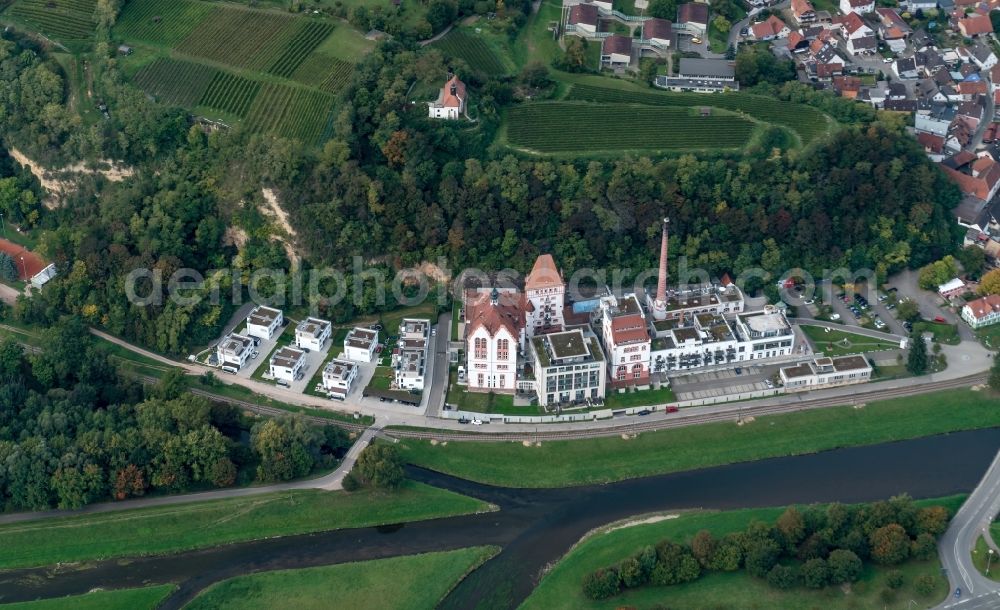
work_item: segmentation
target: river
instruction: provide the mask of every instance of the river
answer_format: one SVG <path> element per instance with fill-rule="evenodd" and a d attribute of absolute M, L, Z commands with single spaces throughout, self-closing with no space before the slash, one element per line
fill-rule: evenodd
<path fill-rule="evenodd" d="M 649 512 L 691 508 L 730 509 L 819 502 L 860 502 L 881 499 L 905 492 L 916 498 L 943 496 L 972 490 L 1000 447 L 1000 429 L 988 429 L 791 457 L 770 459 L 593 486 L 539 490 L 490 487 L 411 467 L 408 472 L 411 478 L 493 502 L 501 508 L 498 512 L 426 521 L 394 527 L 347 530 L 255 541 L 172 555 L 90 563 L 85 566 L 17 570 L 0 573 L 0 587 L 4 603 L 82 593 L 96 587 L 121 588 L 168 582 L 179 583 L 180 588 L 162 608 L 180 608 L 207 585 L 230 577 L 260 571 L 306 567 L 489 544 L 501 546 L 503 551 L 464 580 L 441 604 L 446 608 L 514 608 L 532 591 L 543 568 L 560 557 L 589 530 L 614 521 Z"/>

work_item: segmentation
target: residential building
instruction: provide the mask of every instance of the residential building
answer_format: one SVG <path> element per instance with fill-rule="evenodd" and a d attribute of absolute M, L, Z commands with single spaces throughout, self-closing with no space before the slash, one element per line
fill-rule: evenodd
<path fill-rule="evenodd" d="M 524 298 L 517 290 L 491 288 L 465 291 L 465 322 L 468 390 L 472 391 L 506 393 L 512 393 L 516 390 L 517 356 L 524 343 L 525 327 Z"/>
<path fill-rule="evenodd" d="M 875 36 L 875 32 L 871 29 L 857 13 L 852 12 L 839 19 L 839 22 L 843 32 L 844 37 L 848 39 L 852 39 Z"/>
<path fill-rule="evenodd" d="M 751 34 L 756 40 L 765 41 L 786 37 L 791 31 L 785 23 L 778 17 L 772 15 L 765 20 L 755 24 L 750 27 Z"/>
<path fill-rule="evenodd" d="M 217 360 L 220 367 L 233 369 L 231 372 L 235 372 L 242 368 L 253 353 L 255 345 L 253 339 L 241 334 L 231 333 L 218 343 L 216 352 Z"/>
<path fill-rule="evenodd" d="M 970 38 L 991 33 L 993 32 L 992 23 L 988 15 L 973 13 L 971 16 L 957 19 L 957 26 L 962 35 Z"/>
<path fill-rule="evenodd" d="M 959 278 L 954 278 L 943 284 L 938 286 L 938 294 L 945 299 L 950 299 L 958 296 L 962 294 L 966 291 L 966 286 L 964 281 Z"/>
<path fill-rule="evenodd" d="M 961 314 L 963 319 L 974 329 L 982 328 L 1000 322 L 1000 295 L 988 295 L 975 300 L 966 304 L 963 308 Z"/>
<path fill-rule="evenodd" d="M 632 37 L 614 34 L 603 39 L 601 53 L 601 64 L 610 67 L 618 67 L 627 66 L 631 63 L 632 53 Z"/>
<path fill-rule="evenodd" d="M 289 346 L 284 346 L 279 349 L 271 356 L 269 364 L 269 372 L 271 377 L 280 382 L 285 382 L 287 385 L 301 378 L 303 369 L 305 364 L 305 354 L 302 350 Z"/>
<path fill-rule="evenodd" d="M 846 76 L 839 76 L 833 78 L 833 89 L 842 97 L 852 99 L 856 99 L 861 88 L 862 84 L 860 77 Z"/>
<path fill-rule="evenodd" d="M 246 334 L 250 336 L 263 340 L 269 340 L 273 338 L 284 323 L 282 311 L 264 306 L 256 306 L 251 312 L 246 320 Z"/>
<path fill-rule="evenodd" d="M 466 85 L 455 75 L 451 75 L 439 92 L 438 98 L 433 102 L 428 102 L 429 117 L 443 119 L 458 119 L 465 113 L 467 100 Z"/>
<path fill-rule="evenodd" d="M 372 362 L 377 349 L 379 332 L 377 330 L 355 327 L 346 336 L 344 340 L 344 357 L 352 361 L 365 362 Z"/>
<path fill-rule="evenodd" d="M 337 359 L 333 359 L 326 364 L 322 373 L 322 387 L 332 398 L 344 399 L 350 392 L 352 385 L 357 376 L 358 368 L 356 364 L 347 360 Z"/>
<path fill-rule="evenodd" d="M 565 304 L 565 284 L 551 254 L 543 254 L 537 258 L 531 271 L 525 279 L 525 319 L 527 336 L 562 330 L 564 325 L 563 312 Z"/>
<path fill-rule="evenodd" d="M 658 18 L 651 18 L 643 22 L 642 27 L 642 37 L 655 45 L 668 48 L 672 47 L 673 32 L 671 21 Z"/>
<path fill-rule="evenodd" d="M 601 336 L 607 358 L 608 374 L 608 384 L 614 388 L 636 387 L 645 388 L 649 386 L 650 378 L 650 338 L 647 327 L 646 316 L 635 294 L 629 294 L 619 299 L 613 295 L 603 297 L 600 304 Z"/>
<path fill-rule="evenodd" d="M 845 356 L 836 358 L 823 357 L 788 367 L 782 367 L 779 371 L 780 380 L 786 391 L 804 391 L 827 387 L 863 383 L 871 380 L 872 367 L 863 356 Z"/>
<path fill-rule="evenodd" d="M 874 12 L 875 4 L 874 0 L 840 0 L 839 7 L 841 12 L 847 15 L 855 13 L 862 14 Z"/>
<path fill-rule="evenodd" d="M 801 25 L 814 22 L 816 19 L 816 11 L 812 4 L 807 0 L 792 0 L 791 5 L 792 13 L 797 23 Z"/>
<path fill-rule="evenodd" d="M 606 370 L 603 354 L 596 336 L 577 327 L 577 329 L 533 337 L 530 344 L 539 405 L 544 406 L 559 404 L 576 403 L 603 398 L 605 394 Z"/>
<path fill-rule="evenodd" d="M 298 323 L 295 330 L 295 345 L 298 347 L 313 350 L 321 351 L 332 334 L 332 325 L 330 321 L 308 317 Z"/>
<path fill-rule="evenodd" d="M 853 55 L 869 55 L 877 53 L 877 40 L 875 35 L 852 38 L 847 39 L 847 50 Z"/>
<path fill-rule="evenodd" d="M 991 201 L 1000 187 L 1000 165 L 990 157 L 988 153 L 983 152 L 979 157 L 970 154 L 966 156 L 957 155 L 942 162 L 941 166 L 945 172 L 959 187 L 963 193 L 984 201 Z"/>
<path fill-rule="evenodd" d="M 429 350 L 430 320 L 424 319 L 405 318 L 401 321 L 398 333 L 398 341 L 392 356 L 392 363 L 395 379 L 395 387 L 402 390 L 423 391 L 425 383 L 425 372 Z"/>
<path fill-rule="evenodd" d="M 677 23 L 689 31 L 700 36 L 706 35 L 709 19 L 709 8 L 708 4 L 697 2 L 682 4 L 677 7 Z"/>
<path fill-rule="evenodd" d="M 795 346 L 795 335 L 790 324 L 782 313 L 771 306 L 767 306 L 761 311 L 739 314 L 734 318 L 732 327 L 737 339 L 740 343 L 737 347 L 737 361 L 787 356 L 792 354 Z"/>
<path fill-rule="evenodd" d="M 996 66 L 998 62 L 997 56 L 992 48 L 981 41 L 978 41 L 969 49 L 971 58 L 974 64 L 982 70 L 989 70 Z"/>
<path fill-rule="evenodd" d="M 580 3 L 570 7 L 568 12 L 567 25 L 572 27 L 569 31 L 574 31 L 586 34 L 592 35 L 596 33 L 598 27 L 599 17 L 599 11 L 597 5 L 586 3 Z"/>

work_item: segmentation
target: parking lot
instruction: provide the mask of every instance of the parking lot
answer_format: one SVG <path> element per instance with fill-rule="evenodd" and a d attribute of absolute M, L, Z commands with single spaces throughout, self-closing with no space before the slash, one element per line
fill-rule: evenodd
<path fill-rule="evenodd" d="M 769 389 L 767 381 L 775 376 L 781 364 L 751 365 L 698 373 L 675 373 L 671 375 L 671 385 L 678 400 L 695 400 Z"/>

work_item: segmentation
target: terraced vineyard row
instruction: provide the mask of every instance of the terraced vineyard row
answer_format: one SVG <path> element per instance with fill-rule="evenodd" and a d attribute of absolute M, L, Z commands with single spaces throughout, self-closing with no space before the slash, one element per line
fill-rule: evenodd
<path fill-rule="evenodd" d="M 54 39 L 62 41 L 75 41 L 91 39 L 94 34 L 93 16 L 97 0 L 18 0 L 8 11 L 9 15 L 35 27 L 42 33 Z"/>
<path fill-rule="evenodd" d="M 281 55 L 269 69 L 269 73 L 282 77 L 289 78 L 310 54 L 333 32 L 334 28 L 331 24 L 320 22 L 310 22 L 303 24 L 299 31 L 292 39 Z"/>
<path fill-rule="evenodd" d="M 115 27 L 116 33 L 131 41 L 172 46 L 182 41 L 205 19 L 214 20 L 215 16 L 210 16 L 217 8 L 207 3 L 188 0 L 129 0 L 125 5 Z"/>
<path fill-rule="evenodd" d="M 241 117 L 245 117 L 253 101 L 259 92 L 262 83 L 225 72 L 219 71 L 203 95 L 200 99 L 200 105 L 215 109 Z"/>
<path fill-rule="evenodd" d="M 459 30 L 453 30 L 441 39 L 433 43 L 434 47 L 439 49 L 447 55 L 464 60 L 473 69 L 489 75 L 500 75 L 508 73 L 508 69 L 502 60 L 486 42 L 479 38 Z"/>
<path fill-rule="evenodd" d="M 311 144 L 317 143 L 324 131 L 333 105 L 332 95 L 307 89 L 272 83 L 265 83 L 257 96 L 247 116 L 247 124 L 253 130 L 295 138 Z"/>
<path fill-rule="evenodd" d="M 210 84 L 223 73 L 215 68 L 196 63 L 168 58 L 159 58 L 141 69 L 133 79 L 135 84 L 161 101 L 168 104 L 189 107 L 198 103 L 209 88 Z"/>
<path fill-rule="evenodd" d="M 750 138 L 755 126 L 752 121 L 731 115 L 695 116 L 687 109 L 663 107 L 646 107 L 622 104 L 596 104 L 565 102 L 524 104 L 509 111 L 507 118 L 507 140 L 513 146 L 549 153 L 571 152 L 580 153 L 626 150 L 658 150 L 735 149 L 744 146 Z"/>
<path fill-rule="evenodd" d="M 332 93 L 338 92 L 348 84 L 355 67 L 349 62 L 317 53 L 312 55 L 303 62 L 292 76 L 293 80 L 310 86 L 314 86 Z"/>
<path fill-rule="evenodd" d="M 218 8 L 210 18 L 205 19 L 182 41 L 176 46 L 176 50 L 186 54 L 236 67 L 263 71 L 274 65 L 300 29 L 301 22 L 296 17 L 269 12 L 252 11 L 235 8 Z"/>
<path fill-rule="evenodd" d="M 807 144 L 827 132 L 828 122 L 826 115 L 819 110 L 810 106 L 756 95 L 741 93 L 725 93 L 709 95 L 693 93 L 628 91 L 574 83 L 566 99 L 606 103 L 627 103 L 657 106 L 681 106 L 688 107 L 709 105 L 735 111 L 741 111 L 759 120 L 790 128 Z"/>

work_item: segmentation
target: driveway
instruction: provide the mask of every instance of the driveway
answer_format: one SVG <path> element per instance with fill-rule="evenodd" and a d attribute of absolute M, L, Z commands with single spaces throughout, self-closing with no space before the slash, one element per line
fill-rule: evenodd
<path fill-rule="evenodd" d="M 450 342 L 451 320 L 451 312 L 446 312 L 439 316 L 436 327 L 436 336 L 432 337 L 428 359 L 429 371 L 425 378 L 430 385 L 429 390 L 425 388 L 426 401 L 424 414 L 428 417 L 439 417 L 445 398 L 445 394 L 448 384 L 449 363 L 448 358 L 448 346 Z"/>
<path fill-rule="evenodd" d="M 918 271 L 908 269 L 890 278 L 890 285 L 896 287 L 900 296 L 906 296 L 916 303 L 923 319 L 932 320 L 938 316 L 943 317 L 948 323 L 957 325 L 959 335 L 962 341 L 977 341 L 975 334 L 959 316 L 944 306 L 941 297 L 933 292 L 921 289 L 918 284 Z"/>

